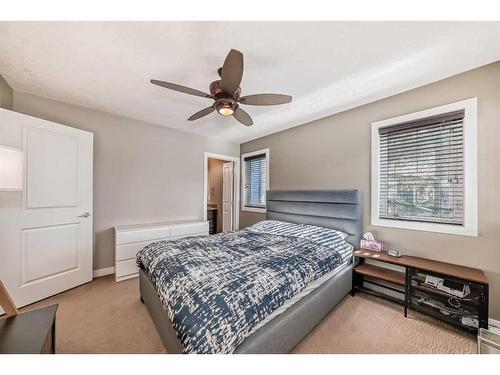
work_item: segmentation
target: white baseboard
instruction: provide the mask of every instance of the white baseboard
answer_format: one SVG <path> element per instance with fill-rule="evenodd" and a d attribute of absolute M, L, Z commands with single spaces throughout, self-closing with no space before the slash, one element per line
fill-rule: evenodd
<path fill-rule="evenodd" d="M 495 319 L 489 318 L 488 322 L 489 326 L 489 330 L 498 334 L 500 334 L 500 321 Z"/>
<path fill-rule="evenodd" d="M 115 267 L 106 267 L 108 268 L 103 268 L 94 270 L 93 273 L 93 278 L 95 278 L 107 275 L 114 274 L 115 272 Z"/>

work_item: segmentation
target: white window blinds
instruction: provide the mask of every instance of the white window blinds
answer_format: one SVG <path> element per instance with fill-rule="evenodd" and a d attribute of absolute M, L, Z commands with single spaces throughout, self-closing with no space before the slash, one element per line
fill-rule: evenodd
<path fill-rule="evenodd" d="M 261 154 L 245 157 L 244 158 L 244 166 L 245 174 L 244 178 L 245 198 L 245 207 L 265 208 L 266 198 L 265 200 L 265 195 L 267 187 L 267 156 L 265 152 Z"/>
<path fill-rule="evenodd" d="M 463 128 L 464 110 L 452 112 L 386 127 L 379 128 L 379 217 L 385 219 L 427 222 L 458 225 L 464 225 L 464 155 Z"/>

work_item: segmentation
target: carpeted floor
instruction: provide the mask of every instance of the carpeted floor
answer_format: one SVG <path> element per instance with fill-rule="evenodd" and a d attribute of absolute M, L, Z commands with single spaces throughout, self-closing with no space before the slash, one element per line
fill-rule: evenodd
<path fill-rule="evenodd" d="M 474 353 L 476 349 L 475 338 L 471 335 L 412 311 L 407 319 L 403 318 L 402 307 L 364 294 L 359 294 L 354 297 L 348 296 L 294 349 L 292 353 Z M 162 353 L 166 352 L 146 309 L 139 299 L 138 278 L 116 283 L 111 275 L 96 279 L 92 282 L 23 308 L 23 311 L 59 302 L 56 333 L 56 349 L 58 353 Z"/>

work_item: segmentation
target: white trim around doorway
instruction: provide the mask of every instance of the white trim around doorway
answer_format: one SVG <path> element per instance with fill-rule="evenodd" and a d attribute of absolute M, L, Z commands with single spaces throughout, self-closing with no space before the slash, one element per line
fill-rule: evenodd
<path fill-rule="evenodd" d="M 240 199 L 240 158 L 238 157 L 224 155 L 208 152 L 204 152 L 204 193 L 203 208 L 203 218 L 206 222 L 207 218 L 208 192 L 208 160 L 209 158 L 232 162 L 234 163 L 234 201 L 233 208 L 234 226 L 234 230 L 239 230 L 239 221 Z"/>

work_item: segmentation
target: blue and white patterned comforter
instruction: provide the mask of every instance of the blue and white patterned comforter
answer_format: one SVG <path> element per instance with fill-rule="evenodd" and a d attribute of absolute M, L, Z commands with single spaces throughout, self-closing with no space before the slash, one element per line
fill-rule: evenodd
<path fill-rule="evenodd" d="M 160 241 L 149 245 L 137 254 L 138 264 L 145 269 L 156 286 L 161 300 L 186 353 L 232 353 L 254 330 L 257 325 L 286 301 L 301 291 L 311 282 L 344 263 L 352 254 L 352 246 L 344 241 L 346 234 L 334 230 L 311 226 L 292 224 L 276 221 L 263 221 L 243 230 L 204 237 L 189 237 L 171 241 Z"/>

